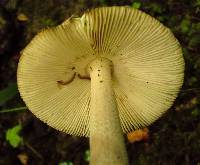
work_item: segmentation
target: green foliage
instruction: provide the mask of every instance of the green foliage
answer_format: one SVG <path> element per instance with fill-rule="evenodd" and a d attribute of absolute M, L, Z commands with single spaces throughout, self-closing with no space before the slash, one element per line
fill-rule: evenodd
<path fill-rule="evenodd" d="M 180 26 L 181 28 L 181 32 L 184 33 L 188 33 L 190 29 L 191 24 L 189 19 L 183 19 Z"/>
<path fill-rule="evenodd" d="M 195 6 L 200 6 L 200 0 L 196 0 Z"/>
<path fill-rule="evenodd" d="M 192 36 L 189 42 L 189 45 L 188 43 L 189 48 L 196 47 L 194 46 L 200 45 L 200 37 L 197 35 L 193 35 L 195 36 Z"/>
<path fill-rule="evenodd" d="M 191 114 L 193 115 L 191 116 L 198 117 L 200 114 L 200 110 L 196 108 L 197 109 L 192 110 Z"/>
<path fill-rule="evenodd" d="M 138 9 L 141 7 L 141 3 L 139 2 L 133 2 L 132 5 L 133 8 Z"/>
<path fill-rule="evenodd" d="M 48 18 L 41 18 L 40 23 L 45 26 L 55 26 L 56 24 L 52 19 Z"/>
<path fill-rule="evenodd" d="M 107 4 L 107 0 L 100 0 L 100 4 L 105 5 Z"/>
<path fill-rule="evenodd" d="M 12 10 L 16 9 L 17 5 L 17 0 L 9 0 L 6 6 L 6 7 L 8 10 Z"/>
<path fill-rule="evenodd" d="M 27 107 L 20 107 L 16 108 L 8 109 L 0 110 L 0 113 L 5 113 L 14 112 L 23 111 L 27 109 Z"/>
<path fill-rule="evenodd" d="M 130 163 L 135 165 L 152 164 L 193 164 L 197 165 L 200 161 L 199 153 L 200 149 L 200 92 L 199 88 L 200 76 L 200 58 L 199 53 L 200 37 L 200 25 L 199 20 L 200 4 L 200 0 L 184 1 L 169 0 L 165 1 L 146 1 L 142 0 L 124 1 L 114 0 L 110 1 L 106 0 L 84 1 L 76 1 L 68 3 L 67 1 L 58 1 L 48 0 L 44 1 L 36 0 L 32 1 L 20 0 L 20 4 L 16 8 L 15 0 L 10 0 L 5 9 L 16 9 L 16 14 L 13 10 L 9 15 L 17 15 L 17 13 L 26 13 L 30 20 L 24 25 L 26 30 L 23 32 L 25 39 L 20 36 L 16 35 L 18 31 L 16 27 L 20 27 L 15 19 L 10 20 L 8 17 L 4 17 L 0 9 L 0 31 L 5 33 L 9 23 L 13 32 L 8 34 L 2 39 L 0 34 L 0 48 L 3 52 L 1 62 L 1 68 L 8 68 L 2 72 L 2 83 L 4 84 L 11 79 L 8 75 L 9 72 L 16 73 L 15 67 L 7 67 L 10 65 L 6 59 L 12 60 L 13 54 L 6 53 L 4 57 L 4 52 L 18 52 L 14 42 L 10 41 L 15 35 L 23 40 L 20 43 L 22 47 L 41 29 L 47 26 L 53 26 L 62 22 L 65 18 L 73 13 L 77 13 L 82 9 L 92 8 L 100 4 L 109 6 L 114 5 L 129 5 L 134 8 L 138 8 L 155 17 L 172 30 L 180 43 L 183 50 L 186 63 L 185 74 L 185 79 L 183 88 L 176 100 L 175 105 L 166 113 L 164 117 L 160 119 L 150 127 L 151 137 L 149 142 L 141 143 L 128 144 L 128 152 L 130 156 Z M 55 160 L 57 153 L 52 149 L 51 145 L 63 145 L 57 138 L 57 136 L 45 136 L 43 140 L 46 141 L 46 145 L 39 147 L 40 143 L 34 143 L 32 147 L 37 149 L 38 153 L 42 152 L 47 145 L 51 148 L 46 148 L 52 156 L 51 157 L 45 156 L 44 162 L 48 162 L 56 161 L 58 165 L 74 165 L 69 161 L 63 161 Z M 2 113 L 15 111 L 15 109 L 0 110 L 0 127 L 2 131 L 6 130 L 3 123 L 7 122 L 9 124 L 18 120 L 18 116 L 14 120 L 11 114 L 10 118 Z M 10 150 L 7 145 L 0 145 L 3 152 L 5 149 L 8 154 L 1 155 L 0 164 L 16 164 L 13 162 L 7 162 L 14 160 Z M 14 98 L 10 95 L 16 95 L 12 92 L 6 92 L 11 84 L 0 92 L 0 104 L 7 108 L 5 104 L 8 100 Z M 84 157 L 84 161 L 90 162 L 90 152 L 82 147 L 79 151 Z M 74 141 L 66 140 L 67 146 L 73 147 L 80 143 L 74 143 Z M 192 103 L 189 105 L 191 97 L 197 98 L 197 103 Z M 36 159 L 32 159 L 31 164 L 42 164 Z M 66 147 L 60 148 L 59 153 L 66 151 Z M 28 133 L 26 139 L 30 139 L 33 135 Z M 41 132 L 34 129 L 34 135 L 34 136 Z M 13 106 L 19 106 L 9 102 L 8 107 Z M 15 130 L 15 135 L 22 139 L 19 134 Z M 178 111 L 173 108 L 177 106 L 180 107 Z M 64 141 L 66 137 L 58 137 Z M 13 43 L 14 47 L 7 43 Z M 25 120 L 30 122 L 29 117 Z M 0 144 L 4 143 L 2 138 Z M 88 164 L 85 162 L 80 164 Z M 25 147 L 24 152 L 27 152 Z"/>
<path fill-rule="evenodd" d="M 165 18 L 164 16 L 158 16 L 157 19 L 162 22 L 166 19 Z"/>
<path fill-rule="evenodd" d="M 200 23 L 191 23 L 192 25 L 191 24 L 190 34 L 199 33 L 200 31 Z"/>
<path fill-rule="evenodd" d="M 17 88 L 17 84 L 16 83 L 12 83 L 8 85 L 8 87 L 0 91 L 0 106 L 4 104 L 9 100 L 13 98 L 18 92 Z"/>
<path fill-rule="evenodd" d="M 64 161 L 66 162 L 61 162 L 57 165 L 73 165 L 73 163 L 69 161 Z"/>
<path fill-rule="evenodd" d="M 84 160 L 87 162 L 91 161 L 90 160 L 90 150 L 86 150 L 84 154 Z"/>
<path fill-rule="evenodd" d="M 19 134 L 22 128 L 22 125 L 20 124 L 17 125 L 7 130 L 6 135 L 6 139 L 13 148 L 17 148 L 23 141 L 23 139 Z"/>
<path fill-rule="evenodd" d="M 1 28 L 1 27 L 5 25 L 6 23 L 5 19 L 4 18 L 0 16 L 0 30 Z"/>
<path fill-rule="evenodd" d="M 157 3 L 150 3 L 147 8 L 150 8 L 153 12 L 158 13 L 160 13 L 160 15 L 163 11 L 162 7 Z"/>

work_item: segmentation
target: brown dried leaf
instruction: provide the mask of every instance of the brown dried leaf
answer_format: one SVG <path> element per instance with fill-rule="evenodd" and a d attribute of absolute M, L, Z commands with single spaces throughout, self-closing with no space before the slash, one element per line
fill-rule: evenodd
<path fill-rule="evenodd" d="M 141 129 L 134 131 L 133 131 L 127 134 L 128 141 L 131 143 L 142 141 L 147 141 L 149 138 L 149 132 L 148 128 L 143 128 L 145 129 Z"/>
<path fill-rule="evenodd" d="M 23 165 L 28 165 L 28 163 L 29 157 L 24 153 L 19 154 L 17 156 L 18 158 L 22 164 Z"/>
<path fill-rule="evenodd" d="M 17 20 L 22 21 L 23 22 L 28 21 L 28 17 L 24 14 L 23 13 L 19 13 L 17 16 Z"/>

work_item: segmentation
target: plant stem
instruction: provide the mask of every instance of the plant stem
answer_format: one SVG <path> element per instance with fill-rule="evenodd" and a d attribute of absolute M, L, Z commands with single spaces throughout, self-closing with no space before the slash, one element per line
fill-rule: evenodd
<path fill-rule="evenodd" d="M 29 109 L 26 107 L 21 107 L 17 108 L 14 108 L 10 109 L 0 110 L 0 113 L 8 113 L 12 112 L 23 111 Z"/>
<path fill-rule="evenodd" d="M 122 129 L 120 123 L 118 112 L 117 108 L 113 89 L 112 84 L 112 80 L 111 76 L 112 72 L 112 62 L 105 58 L 98 58 L 92 61 L 88 67 L 88 71 L 90 75 L 91 81 L 91 101 L 90 124 L 90 146 L 91 156 L 90 165 L 128 165 L 128 161 L 127 154 L 124 142 Z"/>

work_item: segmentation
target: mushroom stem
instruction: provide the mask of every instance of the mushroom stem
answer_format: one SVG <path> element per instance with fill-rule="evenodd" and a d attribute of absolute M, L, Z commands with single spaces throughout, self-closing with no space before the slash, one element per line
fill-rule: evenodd
<path fill-rule="evenodd" d="M 112 75 L 112 63 L 109 59 L 105 58 L 97 58 L 88 65 L 88 71 L 90 75 L 91 81 L 91 101 L 90 124 L 90 144 L 91 156 L 90 165 L 128 165 L 128 161 L 127 154 L 124 142 L 123 134 L 122 129 L 120 123 L 118 111 L 114 94 L 111 73 Z"/>

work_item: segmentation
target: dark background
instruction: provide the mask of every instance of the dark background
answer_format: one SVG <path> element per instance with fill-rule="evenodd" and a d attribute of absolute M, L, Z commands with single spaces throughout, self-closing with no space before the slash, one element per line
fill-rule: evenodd
<path fill-rule="evenodd" d="M 200 165 L 200 0 L 139 0 L 135 1 L 131 0 L 59 0 L 0 0 L 0 111 L 7 109 L 25 106 L 19 95 L 16 85 L 16 73 L 20 52 L 29 42 L 35 34 L 45 27 L 49 27 L 57 25 L 73 14 L 81 14 L 85 9 L 100 6 L 122 5 L 137 6 L 142 10 L 161 21 L 165 25 L 170 28 L 179 41 L 182 47 L 186 64 L 184 84 L 174 104 L 171 108 L 164 116 L 149 127 L 149 140 L 131 143 L 126 139 L 126 143 L 129 155 L 130 165 Z M 70 136 L 55 130 L 49 127 L 40 121 L 29 111 L 25 110 L 4 113 L 0 113 L 0 165 L 73 165 L 88 165 L 87 154 L 89 148 L 88 139 Z M 6 138 L 6 134 L 9 129 L 20 124 L 22 128 L 19 135 L 23 140 L 23 143 L 20 143 L 17 147 L 13 147 Z M 28 159 L 28 163 L 22 161 L 23 154 Z"/>

